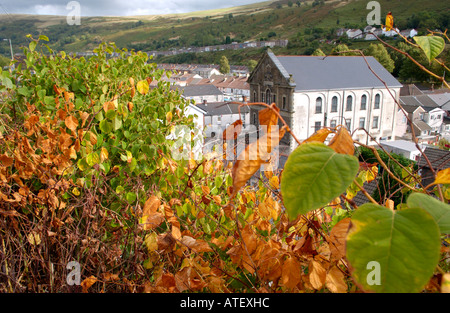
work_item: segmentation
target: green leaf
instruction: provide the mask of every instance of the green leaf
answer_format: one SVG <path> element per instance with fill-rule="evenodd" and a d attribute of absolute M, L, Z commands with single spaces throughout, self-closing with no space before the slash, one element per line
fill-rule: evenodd
<path fill-rule="evenodd" d="M 31 41 L 29 45 L 29 47 L 30 51 L 34 51 L 36 47 L 37 43 L 36 41 Z"/>
<path fill-rule="evenodd" d="M 136 194 L 133 192 L 128 192 L 126 195 L 126 200 L 129 201 L 127 202 L 131 204 L 132 203 L 136 200 Z"/>
<path fill-rule="evenodd" d="M 409 196 L 407 200 L 407 204 L 409 208 L 421 208 L 427 211 L 434 219 L 438 225 L 442 234 L 450 234 L 450 205 L 442 202 L 428 195 L 420 193 L 414 193 Z"/>
<path fill-rule="evenodd" d="M 419 46 L 425 53 L 425 54 L 430 62 L 436 57 L 443 51 L 445 46 L 445 42 L 443 38 L 439 36 L 415 36 L 414 39 Z"/>
<path fill-rule="evenodd" d="M 48 37 L 44 35 L 40 35 L 38 39 L 40 40 L 49 41 L 49 38 Z"/>
<path fill-rule="evenodd" d="M 289 217 L 294 218 L 300 214 L 304 214 L 312 210 L 317 209 L 325 205 L 344 192 L 352 182 L 359 169 L 359 163 L 357 158 L 349 155 L 336 153 L 333 149 L 328 147 L 322 143 L 314 142 L 309 143 L 304 143 L 291 153 L 285 165 L 281 181 L 281 192 L 283 197 L 283 201 Z"/>
<path fill-rule="evenodd" d="M 359 207 L 352 216 L 352 227 L 347 235 L 346 248 L 347 258 L 352 269 L 352 276 L 364 290 L 377 292 L 388 293 L 401 292 L 399 293 L 420 292 L 430 279 L 439 260 L 440 254 L 440 236 L 438 226 L 431 215 L 421 208 L 410 208 L 399 211 L 394 211 L 378 205 L 368 203 Z"/>
<path fill-rule="evenodd" d="M 105 133 L 110 133 L 112 131 L 113 127 L 111 122 L 108 122 L 105 118 L 105 120 L 100 121 L 99 126 L 100 130 Z"/>

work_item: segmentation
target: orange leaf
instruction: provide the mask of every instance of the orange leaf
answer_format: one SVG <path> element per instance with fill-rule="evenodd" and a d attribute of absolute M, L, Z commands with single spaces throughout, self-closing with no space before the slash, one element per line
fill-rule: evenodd
<path fill-rule="evenodd" d="M 107 101 L 103 104 L 103 108 L 105 112 L 109 111 L 110 110 L 115 110 L 115 106 L 113 102 Z"/>
<path fill-rule="evenodd" d="M 70 130 L 75 131 L 77 129 L 78 125 L 78 120 L 73 116 L 69 116 L 65 118 L 65 124 Z"/>
<path fill-rule="evenodd" d="M 161 203 L 159 199 L 155 196 L 152 195 L 145 203 L 144 205 L 142 217 L 142 223 L 144 230 L 149 230 L 154 228 L 158 226 L 164 221 L 164 217 L 162 213 L 158 212 L 157 211 Z"/>
<path fill-rule="evenodd" d="M 132 102 L 128 102 L 127 106 L 129 111 L 131 112 L 133 110 L 134 104 Z"/>
<path fill-rule="evenodd" d="M 240 119 L 238 120 L 237 120 L 231 124 L 224 130 L 223 135 L 223 140 L 237 139 L 238 136 L 241 132 L 243 123 L 241 119 Z"/>
<path fill-rule="evenodd" d="M 259 139 L 246 147 L 246 148 L 239 156 L 232 169 L 232 173 L 233 182 L 231 199 L 233 198 L 242 186 L 244 186 L 248 180 L 252 177 L 262 164 L 268 162 L 273 148 L 279 143 L 280 139 L 284 136 L 285 131 L 283 128 L 279 133 L 276 129 L 269 132 Z"/>
<path fill-rule="evenodd" d="M 8 155 L 3 154 L 1 155 L 0 156 L 0 161 L 2 162 L 3 166 L 8 167 L 12 165 L 14 159 L 7 156 Z"/>
<path fill-rule="evenodd" d="M 328 272 L 326 276 L 325 284 L 326 286 L 331 292 L 336 293 L 346 293 L 347 291 L 347 285 L 345 281 L 345 276 L 337 266 L 333 266 Z"/>
<path fill-rule="evenodd" d="M 300 284 L 301 278 L 301 265 L 299 261 L 295 258 L 290 256 L 287 260 L 284 261 L 282 268 L 281 281 L 283 285 L 287 288 L 292 289 L 296 287 L 299 282 Z"/>
<path fill-rule="evenodd" d="M 207 242 L 201 239 L 194 239 L 193 237 L 187 236 L 186 235 L 182 237 L 181 242 L 183 244 L 194 251 L 198 253 L 203 252 L 211 252 L 213 251 Z"/>
<path fill-rule="evenodd" d="M 386 31 L 390 31 L 393 27 L 394 22 L 392 21 L 394 20 L 392 15 L 391 12 L 389 12 L 386 17 Z"/>
<path fill-rule="evenodd" d="M 343 127 L 340 127 L 337 133 L 333 138 L 328 146 L 338 153 L 345 154 L 353 155 L 354 153 L 354 149 L 353 140 L 348 130 Z"/>
<path fill-rule="evenodd" d="M 89 116 L 89 113 L 85 112 L 82 112 L 81 114 L 81 118 L 82 122 L 81 126 L 82 128 L 85 124 L 85 123 Z"/>
<path fill-rule="evenodd" d="M 331 132 L 332 134 L 332 131 L 330 129 L 326 128 L 321 128 L 308 138 L 301 143 L 316 141 L 321 142 L 323 143 L 326 139 Z"/>
<path fill-rule="evenodd" d="M 266 108 L 260 111 L 259 112 L 259 125 L 263 125 L 267 126 L 267 132 L 269 132 L 270 127 L 278 124 L 278 117 L 276 113 L 273 111 L 279 112 L 280 110 L 274 103 L 268 108 Z"/>
<path fill-rule="evenodd" d="M 87 293 L 87 291 L 96 281 L 97 283 L 97 278 L 95 276 L 91 276 L 85 279 L 81 282 L 82 291 L 83 293 Z"/>
<path fill-rule="evenodd" d="M 345 249 L 346 239 L 351 220 L 350 218 L 344 218 L 335 225 L 332 229 L 330 233 L 329 240 L 329 245 L 331 252 L 332 257 L 336 260 L 338 260 L 345 256 Z"/>
<path fill-rule="evenodd" d="M 152 213 L 155 213 L 159 207 L 161 203 L 161 202 L 156 196 L 152 195 L 152 196 L 148 198 L 144 205 L 143 211 L 143 215 L 148 215 Z"/>
<path fill-rule="evenodd" d="M 309 276 L 310 282 L 314 289 L 319 290 L 322 288 L 325 283 L 326 279 L 326 274 L 327 274 L 326 270 L 321 263 L 313 259 L 310 263 L 310 274 Z"/>

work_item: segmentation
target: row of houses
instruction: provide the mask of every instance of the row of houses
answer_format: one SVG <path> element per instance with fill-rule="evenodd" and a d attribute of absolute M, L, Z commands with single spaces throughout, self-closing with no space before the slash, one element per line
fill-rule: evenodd
<path fill-rule="evenodd" d="M 146 52 L 150 55 L 157 56 L 163 56 L 176 55 L 184 53 L 197 53 L 218 51 L 229 50 L 236 50 L 250 48 L 273 47 L 278 46 L 282 47 L 286 47 L 288 43 L 288 39 L 276 39 L 278 40 L 262 41 L 246 41 L 241 43 L 235 42 L 228 44 L 214 45 L 199 47 L 193 47 L 174 49 L 162 51 L 163 50 L 154 50 Z"/>
<path fill-rule="evenodd" d="M 336 34 L 338 37 L 345 36 L 350 39 L 359 39 L 372 40 L 376 40 L 375 34 L 377 37 L 383 36 L 390 37 L 394 37 L 400 35 L 407 38 L 411 38 L 417 35 L 419 33 L 414 29 L 399 30 L 397 27 L 388 31 L 384 28 L 377 28 L 368 24 L 363 30 L 359 29 L 355 29 L 341 28 L 336 31 Z"/>

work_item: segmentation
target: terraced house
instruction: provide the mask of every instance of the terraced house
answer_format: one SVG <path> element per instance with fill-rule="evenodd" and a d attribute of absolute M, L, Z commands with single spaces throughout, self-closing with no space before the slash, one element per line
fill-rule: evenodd
<path fill-rule="evenodd" d="M 344 56 L 276 56 L 269 49 L 258 63 L 248 80 L 250 87 L 250 102 L 276 103 L 280 110 L 280 114 L 290 127 L 299 140 L 304 140 L 323 127 L 335 127 L 339 125 L 345 125 L 352 134 L 354 139 L 367 144 L 374 144 L 371 137 L 377 140 L 393 140 L 398 108 L 396 103 L 399 99 L 401 85 L 374 57 Z M 252 106 L 250 116 L 252 124 L 258 125 L 258 113 L 263 107 Z M 295 142 L 289 140 L 290 135 L 285 135 L 281 143 L 289 144 L 291 150 L 295 148 Z"/>

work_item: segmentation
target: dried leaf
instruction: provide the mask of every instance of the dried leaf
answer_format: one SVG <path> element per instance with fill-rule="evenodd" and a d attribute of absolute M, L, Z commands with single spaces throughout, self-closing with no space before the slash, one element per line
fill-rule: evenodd
<path fill-rule="evenodd" d="M 335 225 L 332 229 L 330 233 L 329 240 L 329 246 L 331 251 L 332 257 L 336 260 L 338 260 L 345 256 L 345 247 L 346 239 L 350 224 L 352 218 L 344 218 Z"/>
<path fill-rule="evenodd" d="M 183 244 L 194 251 L 198 253 L 203 252 L 211 252 L 213 251 L 207 242 L 201 239 L 195 239 L 192 237 L 186 235 L 182 237 L 181 242 Z"/>
<path fill-rule="evenodd" d="M 338 153 L 352 155 L 354 155 L 354 149 L 353 140 L 348 130 L 343 127 L 340 127 L 336 135 L 334 136 L 329 145 L 332 149 Z"/>
<path fill-rule="evenodd" d="M 113 102 L 109 101 L 107 101 L 103 104 L 103 108 L 105 112 L 108 112 L 110 110 L 115 110 L 116 108 Z"/>
<path fill-rule="evenodd" d="M 301 282 L 301 265 L 299 261 L 295 258 L 291 256 L 285 260 L 282 266 L 281 283 L 287 288 L 291 289 L 296 288 L 297 284 Z"/>
<path fill-rule="evenodd" d="M 2 162 L 3 166 L 8 167 L 12 165 L 14 160 L 13 158 L 6 156 L 8 155 L 2 154 L 0 156 L 0 162 Z"/>
<path fill-rule="evenodd" d="M 310 272 L 309 279 L 311 284 L 314 289 L 319 290 L 322 288 L 325 283 L 327 274 L 326 270 L 323 266 L 322 263 L 313 259 L 310 263 Z"/>
<path fill-rule="evenodd" d="M 133 110 L 134 104 L 132 102 L 128 102 L 127 106 L 129 111 L 131 112 Z"/>
<path fill-rule="evenodd" d="M 310 142 L 314 141 L 321 142 L 323 143 L 326 139 L 331 132 L 332 134 L 332 131 L 330 129 L 326 128 L 321 128 L 308 138 L 303 141 L 302 143 Z"/>
<path fill-rule="evenodd" d="M 241 119 L 237 120 L 231 124 L 224 130 L 223 135 L 223 140 L 226 140 L 237 139 L 238 136 L 241 132 L 243 123 Z"/>
<path fill-rule="evenodd" d="M 332 266 L 326 276 L 325 286 L 332 292 L 335 293 L 346 293 L 347 291 L 347 285 L 345 281 L 345 276 L 337 266 Z"/>
<path fill-rule="evenodd" d="M 28 242 L 32 245 L 39 245 L 41 243 L 41 239 L 40 234 L 35 231 L 33 231 L 27 235 L 27 238 Z"/>
<path fill-rule="evenodd" d="M 82 291 L 83 293 L 87 293 L 88 289 L 96 282 L 97 282 L 97 278 L 95 276 L 91 276 L 85 279 L 81 282 Z"/>
<path fill-rule="evenodd" d="M 65 124 L 70 130 L 75 131 L 77 128 L 79 124 L 77 119 L 73 116 L 69 116 L 65 118 Z"/>
<path fill-rule="evenodd" d="M 269 108 L 266 108 L 260 111 L 259 112 L 259 125 L 262 126 L 267 126 L 267 132 L 270 132 L 270 127 L 278 124 L 278 117 L 277 113 L 281 110 L 273 103 Z"/>

